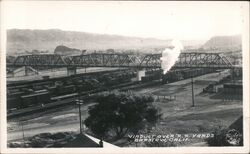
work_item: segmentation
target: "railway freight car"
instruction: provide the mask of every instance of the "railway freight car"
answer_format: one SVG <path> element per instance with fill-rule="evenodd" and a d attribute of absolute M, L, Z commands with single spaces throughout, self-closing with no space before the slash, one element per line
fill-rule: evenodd
<path fill-rule="evenodd" d="M 16 109 L 20 108 L 21 100 L 20 98 L 16 98 L 12 97 L 14 98 L 8 98 L 7 101 L 7 110 L 14 109 L 15 108 Z"/>
<path fill-rule="evenodd" d="M 68 86 L 64 86 L 60 87 L 62 86 L 57 87 L 55 93 L 56 93 L 56 97 L 57 96 L 73 93 L 76 92 L 76 88 L 75 85 L 66 85 Z"/>
<path fill-rule="evenodd" d="M 27 95 L 21 96 L 21 102 L 20 107 L 23 108 L 36 105 L 41 104 L 51 103 L 50 102 L 50 97 L 49 92 L 43 92 L 41 93 L 36 93 Z"/>
<path fill-rule="evenodd" d="M 20 108 L 21 100 L 21 96 L 25 94 L 24 93 L 23 91 L 18 91 L 20 90 L 13 92 L 8 91 L 7 94 L 7 99 L 8 97 L 7 102 L 7 108 L 8 110 L 12 108 Z"/>

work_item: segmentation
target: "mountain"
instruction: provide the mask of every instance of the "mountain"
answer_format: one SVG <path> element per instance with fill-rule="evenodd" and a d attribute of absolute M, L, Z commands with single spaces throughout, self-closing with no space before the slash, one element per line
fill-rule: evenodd
<path fill-rule="evenodd" d="M 7 31 L 7 54 L 19 53 L 23 53 L 26 51 L 38 50 L 45 51 L 49 50 L 49 53 L 53 53 L 54 49 L 59 45 L 63 45 L 70 48 L 74 48 L 82 50 L 104 50 L 112 48 L 115 49 L 136 49 L 143 48 L 164 47 L 169 46 L 171 40 L 163 40 L 151 38 L 128 37 L 124 36 L 115 35 L 99 34 L 80 32 L 70 31 L 64 31 L 56 29 L 42 30 L 18 29 L 11 29 Z"/>
<path fill-rule="evenodd" d="M 205 43 L 202 47 L 204 49 L 217 49 L 230 50 L 241 49 L 242 42 L 241 39 L 241 35 L 235 35 L 231 36 L 217 36 L 213 37 Z"/>

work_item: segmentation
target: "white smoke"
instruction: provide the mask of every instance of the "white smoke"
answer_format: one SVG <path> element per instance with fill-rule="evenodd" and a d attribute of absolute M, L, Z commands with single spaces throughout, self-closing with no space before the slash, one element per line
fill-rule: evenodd
<path fill-rule="evenodd" d="M 180 41 L 176 40 L 173 40 L 171 43 L 171 44 L 173 47 L 173 49 L 166 48 L 162 53 L 161 62 L 161 68 L 163 69 L 163 73 L 166 74 L 168 72 L 178 59 L 178 57 L 181 52 L 182 49 L 183 51 L 183 47 Z"/>

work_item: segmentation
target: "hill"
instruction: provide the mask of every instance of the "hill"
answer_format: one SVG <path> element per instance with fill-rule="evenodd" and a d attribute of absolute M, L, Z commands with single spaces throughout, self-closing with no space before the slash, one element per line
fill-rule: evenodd
<path fill-rule="evenodd" d="M 87 50 L 81 50 L 73 48 L 70 48 L 63 45 L 60 45 L 56 47 L 54 51 L 54 54 L 65 55 L 72 55 L 76 54 L 77 55 L 82 54 Z"/>
<path fill-rule="evenodd" d="M 241 39 L 241 35 L 236 35 L 232 36 L 217 36 L 213 37 L 205 43 L 202 47 L 202 48 L 207 49 L 217 49 L 230 50 L 234 50 L 241 49 L 242 42 Z"/>
<path fill-rule="evenodd" d="M 56 29 L 44 30 L 15 29 L 11 29 L 7 31 L 7 53 L 9 54 L 18 53 L 22 53 L 26 51 L 39 50 L 44 51 L 48 51 L 52 54 L 57 45 L 63 45 L 70 48 L 74 48 L 82 50 L 105 50 L 110 48 L 117 49 L 134 49 L 143 48 L 160 47 L 164 47 L 168 46 L 171 40 L 163 40 L 151 38 L 128 37 L 124 36 L 115 35 L 99 34 L 80 32 L 70 31 L 64 31 Z"/>

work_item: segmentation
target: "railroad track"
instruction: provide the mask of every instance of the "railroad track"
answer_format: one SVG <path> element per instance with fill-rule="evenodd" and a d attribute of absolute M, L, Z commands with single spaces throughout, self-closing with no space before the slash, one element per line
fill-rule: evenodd
<path fill-rule="evenodd" d="M 50 103 L 44 104 L 45 105 L 34 106 L 26 108 L 13 111 L 12 112 L 7 114 L 7 118 L 10 119 L 19 116 L 31 114 L 42 111 L 47 110 L 45 109 L 55 108 L 59 106 L 64 106 L 75 103 L 76 98 L 77 99 L 81 99 L 85 100 L 94 98 L 97 95 L 103 92 L 108 91 L 119 89 L 120 91 L 124 91 L 136 88 L 138 88 L 149 85 L 149 83 L 137 84 L 140 82 L 128 82 L 130 83 L 126 83 L 111 87 L 107 89 L 108 88 L 106 88 L 95 90 L 90 91 L 82 93 L 76 93 L 66 94 L 70 97 L 65 97 L 65 95 L 57 97 L 52 97 L 51 100 L 54 100 Z"/>
<path fill-rule="evenodd" d="M 153 81 L 144 83 L 138 82 L 133 82 L 125 83 L 111 87 L 107 88 L 97 89 L 99 90 L 94 90 L 82 93 L 73 93 L 72 98 L 65 98 L 53 101 L 53 102 L 46 104 L 42 106 L 34 106 L 23 109 L 17 110 L 7 114 L 7 119 L 21 115 L 34 113 L 36 111 L 42 111 L 46 109 L 52 108 L 56 108 L 55 107 L 69 104 L 73 104 L 76 98 L 85 99 L 91 98 L 91 96 L 95 96 L 99 93 L 118 89 L 120 91 L 125 91 L 132 90 L 138 88 L 145 88 L 148 86 L 159 84 L 160 83 L 161 82 L 158 80 Z M 151 93 L 159 89 L 159 87 L 155 88 L 150 88 L 144 92 L 142 93 Z M 182 79 L 185 80 L 187 79 Z"/>

